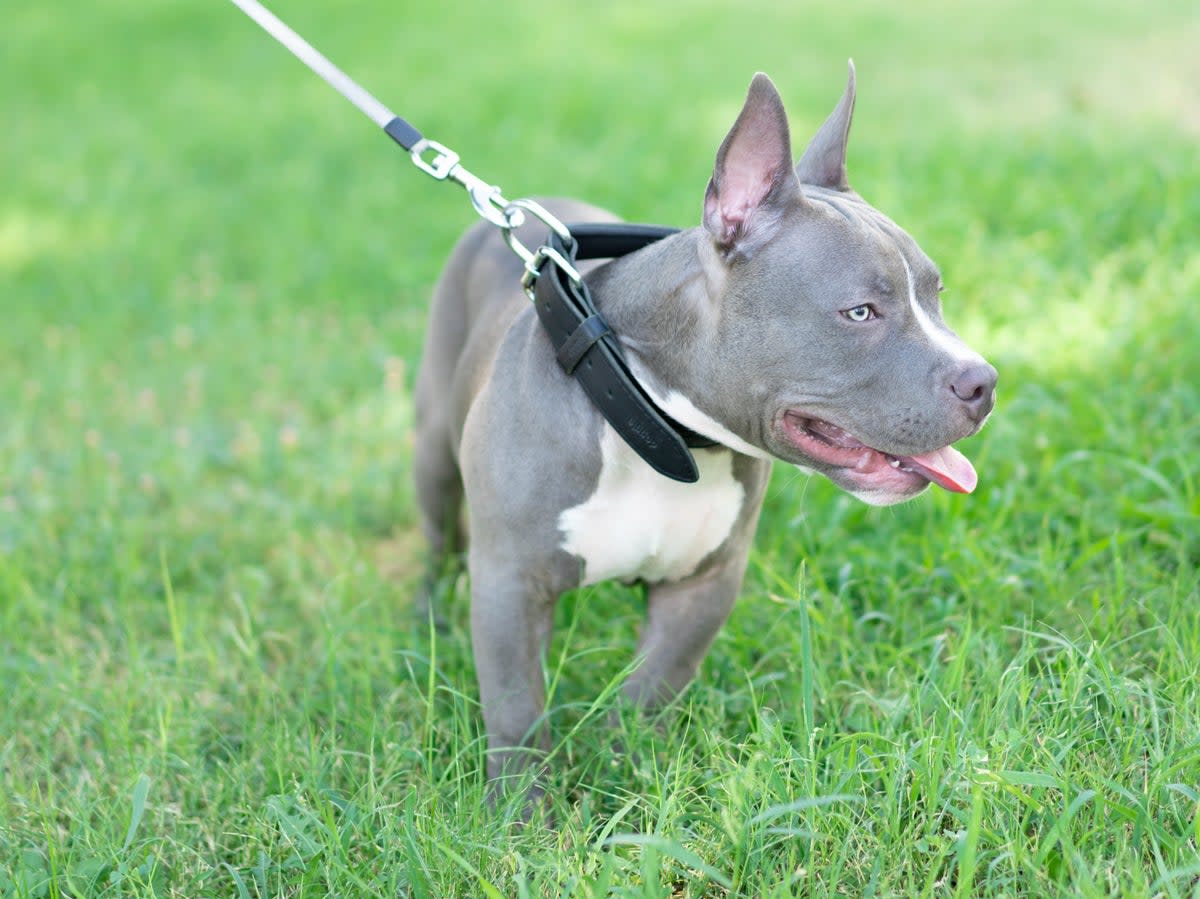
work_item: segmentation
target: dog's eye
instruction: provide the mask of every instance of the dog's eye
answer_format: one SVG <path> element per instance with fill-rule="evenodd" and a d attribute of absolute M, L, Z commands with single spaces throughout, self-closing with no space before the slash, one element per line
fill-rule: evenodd
<path fill-rule="evenodd" d="M 845 317 L 854 322 L 863 322 L 877 317 L 876 311 L 872 305 L 868 304 L 863 304 L 841 312 Z"/>

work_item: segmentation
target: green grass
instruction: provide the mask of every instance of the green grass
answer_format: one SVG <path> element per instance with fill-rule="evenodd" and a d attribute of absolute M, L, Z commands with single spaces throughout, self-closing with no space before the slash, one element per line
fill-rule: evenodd
<path fill-rule="evenodd" d="M 742 599 L 675 715 L 608 728 L 612 691 L 633 650 L 641 603 L 636 592 L 608 585 L 564 599 L 549 660 L 558 827 L 517 830 L 483 808 L 483 754 L 462 580 L 450 585 L 449 632 L 435 636 L 409 609 L 421 555 L 409 482 L 410 390 L 430 286 L 452 241 L 473 218 L 461 193 L 423 179 L 369 123 L 226 3 L 92 3 L 8 8 L 0 41 L 0 303 L 0 896 L 1110 896 L 1200 896 L 1200 300 L 1197 18 L 1190 2 L 742 4 L 407 4 L 279 2 L 277 11 L 369 87 L 512 196 L 563 193 L 589 198 L 636 220 L 694 224 L 714 153 L 755 69 L 768 70 L 786 97 L 799 144 L 839 96 L 847 56 L 860 69 L 851 181 L 916 236 L 944 269 L 948 319 L 1001 370 L 1001 400 L 992 424 L 966 447 L 982 474 L 975 496 L 932 495 L 882 511 L 780 468 L 771 487 Z"/>

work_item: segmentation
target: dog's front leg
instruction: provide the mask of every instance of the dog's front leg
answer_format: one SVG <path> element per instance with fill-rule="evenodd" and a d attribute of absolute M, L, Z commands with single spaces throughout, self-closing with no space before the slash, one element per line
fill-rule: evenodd
<path fill-rule="evenodd" d="M 649 588 L 647 616 L 639 644 L 640 664 L 623 687 L 626 696 L 644 706 L 662 705 L 674 699 L 694 677 L 701 662 L 717 633 L 726 620 L 739 593 L 748 558 L 748 545 L 716 569 L 678 582 L 657 584 Z"/>
<path fill-rule="evenodd" d="M 510 782 L 543 760 L 549 749 L 549 733 L 542 719 L 545 701 L 542 656 L 550 635 L 555 595 L 524 581 L 518 572 L 508 575 L 491 570 L 486 575 L 473 579 L 471 615 L 472 642 L 483 714 L 488 740 L 487 772 L 492 784 L 492 799 Z"/>

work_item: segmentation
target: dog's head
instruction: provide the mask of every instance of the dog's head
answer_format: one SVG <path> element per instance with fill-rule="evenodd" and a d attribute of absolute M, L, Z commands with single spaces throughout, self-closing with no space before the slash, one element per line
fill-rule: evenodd
<path fill-rule="evenodd" d="M 910 498 L 932 482 L 954 491 L 969 492 L 977 483 L 973 467 L 951 444 L 978 431 L 994 406 L 996 372 L 980 355 L 969 348 L 942 321 L 939 294 L 943 286 L 938 268 L 909 235 L 850 188 L 846 174 L 846 146 L 855 98 L 854 67 L 838 105 L 793 167 L 786 113 L 778 93 L 766 75 L 755 76 L 742 111 L 720 147 L 705 198 L 702 255 L 709 339 L 721 350 L 712 354 L 704 392 L 705 410 L 738 436 L 775 457 L 818 471 L 868 503 L 887 504 Z M 736 367 L 736 377 L 723 376 L 717 366 Z"/>

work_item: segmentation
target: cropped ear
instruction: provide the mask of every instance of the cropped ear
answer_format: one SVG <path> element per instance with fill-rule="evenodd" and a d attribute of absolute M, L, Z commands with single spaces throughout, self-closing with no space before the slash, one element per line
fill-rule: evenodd
<path fill-rule="evenodd" d="M 821 127 L 804 153 L 796 168 L 796 174 L 801 182 L 840 191 L 850 191 L 846 170 L 846 159 L 848 136 L 852 118 L 855 99 L 855 69 L 852 59 L 849 63 L 849 74 L 847 86 L 840 102 Z"/>
<path fill-rule="evenodd" d="M 704 205 L 704 225 L 722 249 L 748 255 L 773 235 L 786 205 L 800 196 L 799 185 L 792 167 L 788 124 L 782 101 L 772 81 L 760 72 L 752 80 L 745 103 L 735 123 L 718 150 L 713 176 L 708 184 Z"/>

